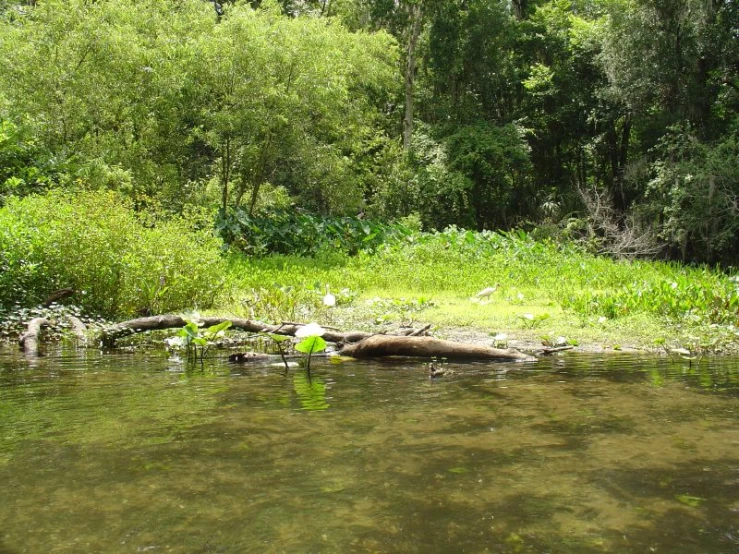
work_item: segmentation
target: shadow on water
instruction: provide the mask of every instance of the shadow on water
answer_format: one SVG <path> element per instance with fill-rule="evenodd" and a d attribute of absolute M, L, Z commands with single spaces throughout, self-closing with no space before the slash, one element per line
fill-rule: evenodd
<path fill-rule="evenodd" d="M 739 552 L 739 437 L 736 426 L 739 404 L 736 360 L 714 360 L 696 369 L 648 356 L 563 356 L 531 366 L 511 364 L 459 364 L 450 378 L 429 380 L 421 363 L 316 365 L 309 380 L 306 373 L 259 366 L 235 367 L 215 358 L 194 370 L 153 353 L 102 356 L 95 353 L 49 355 L 31 369 L 13 354 L 0 353 L 0 553 L 147 552 L 193 553 L 334 552 L 434 552 L 557 553 L 638 552 L 726 554 Z"/>
<path fill-rule="evenodd" d="M 654 549 L 661 542 L 660 552 L 738 552 L 739 546 L 739 456 L 727 459 L 693 460 L 690 464 L 659 471 L 653 469 L 631 470 L 606 469 L 589 472 L 588 479 L 592 485 L 624 503 L 631 503 L 642 518 L 641 525 L 625 530 L 623 534 L 624 545 L 630 547 L 629 551 L 642 551 L 644 545 L 651 545 Z M 670 502 L 671 506 L 662 508 L 654 506 L 654 498 Z"/>

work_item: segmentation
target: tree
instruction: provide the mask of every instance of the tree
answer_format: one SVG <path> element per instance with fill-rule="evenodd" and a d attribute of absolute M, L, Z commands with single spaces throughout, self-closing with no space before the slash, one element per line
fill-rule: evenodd
<path fill-rule="evenodd" d="M 208 3 L 192 0 L 173 5 L 167 0 L 48 1 L 19 18 L 2 20 L 0 51 L 0 95 L 6 98 L 5 118 L 32 137 L 50 156 L 69 161 L 73 177 L 90 186 L 120 188 L 141 200 L 157 197 L 173 210 L 218 192 L 222 209 L 246 202 L 253 211 L 265 182 L 283 188 L 313 206 L 328 211 L 355 210 L 371 177 L 360 173 L 352 163 L 384 134 L 383 108 L 394 93 L 395 44 L 386 33 L 354 33 L 325 19 L 311 17 L 285 18 L 276 3 L 266 2 L 258 11 L 242 4 L 228 5 L 223 17 L 216 17 Z"/>

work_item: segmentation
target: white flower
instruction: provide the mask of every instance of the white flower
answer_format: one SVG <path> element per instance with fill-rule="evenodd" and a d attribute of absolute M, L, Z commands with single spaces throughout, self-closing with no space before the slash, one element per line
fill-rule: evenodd
<path fill-rule="evenodd" d="M 168 348 L 179 348 L 184 346 L 184 341 L 183 337 L 175 336 L 176 337 L 171 337 L 164 340 Z"/>
<path fill-rule="evenodd" d="M 295 337 L 299 338 L 303 338 L 311 336 L 321 336 L 327 331 L 315 322 L 311 322 L 310 324 L 301 327 L 295 332 Z"/>

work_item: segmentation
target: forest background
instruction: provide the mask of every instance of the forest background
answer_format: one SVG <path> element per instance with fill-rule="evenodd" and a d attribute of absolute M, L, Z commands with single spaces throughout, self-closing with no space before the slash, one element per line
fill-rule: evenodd
<path fill-rule="evenodd" d="M 226 212 L 296 205 L 311 212 L 341 215 L 362 213 L 388 221 L 411 215 L 426 229 L 442 229 L 451 224 L 472 229 L 509 229 L 530 224 L 582 231 L 594 223 L 600 233 L 622 235 L 614 248 L 650 250 L 687 261 L 734 263 L 738 254 L 739 166 L 739 8 L 734 0 L 347 0 L 222 1 L 217 15 L 214 3 L 200 0 L 95 1 L 85 0 L 22 2 L 3 0 L 0 6 L 0 201 L 53 188 L 113 189 L 123 192 L 140 207 L 154 204 L 176 214 L 192 206 L 217 206 Z"/>
<path fill-rule="evenodd" d="M 0 305 L 33 305 L 57 288 L 71 286 L 88 294 L 81 302 L 97 314 L 122 314 L 180 308 L 215 295 L 223 262 L 211 233 L 213 219 L 225 243 L 248 254 L 315 254 L 315 243 L 348 251 L 377 246 L 389 234 L 449 229 L 433 255 L 441 260 L 448 245 L 480 243 L 496 252 L 503 240 L 454 230 L 528 230 L 534 238 L 576 243 L 587 251 L 622 258 L 649 257 L 733 268 L 739 256 L 739 5 L 733 0 L 247 0 L 213 2 L 204 0 L 0 0 L 0 270 Z M 734 320 L 736 284 L 725 278 L 718 293 L 710 286 L 685 298 L 705 297 L 704 314 L 720 301 L 721 321 Z M 650 285 L 655 290 L 677 290 L 678 277 Z M 634 285 L 629 294 L 641 299 L 644 293 Z M 693 312 L 675 300 L 681 315 Z M 502 276 L 516 283 L 522 276 Z"/>

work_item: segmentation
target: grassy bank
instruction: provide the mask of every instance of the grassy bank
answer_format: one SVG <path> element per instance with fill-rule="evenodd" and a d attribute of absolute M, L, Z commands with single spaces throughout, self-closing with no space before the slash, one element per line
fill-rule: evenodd
<path fill-rule="evenodd" d="M 536 241 L 524 234 L 473 233 L 452 229 L 442 233 L 415 236 L 371 254 L 365 253 L 352 257 L 330 253 L 314 258 L 273 256 L 257 259 L 232 256 L 227 264 L 232 286 L 225 306 L 238 314 L 277 320 L 320 319 L 338 326 L 380 328 L 405 322 L 431 323 L 439 328 L 438 334 L 492 341 L 494 335 L 505 334 L 508 344 L 554 342 L 563 337 L 570 343 L 589 348 L 627 348 L 684 347 L 694 350 L 725 350 L 737 347 L 738 282 L 726 274 L 703 267 L 692 268 L 670 263 L 635 261 L 616 261 L 591 255 L 576 246 Z M 337 307 L 329 309 L 321 304 L 327 285 L 338 300 Z M 477 299 L 476 292 L 498 284 L 497 291 L 487 298 Z"/>
<path fill-rule="evenodd" d="M 421 233 L 403 229 L 373 227 L 370 223 L 347 217 L 338 222 L 308 217 L 294 221 L 247 221 L 251 234 L 245 243 L 243 221 L 231 222 L 232 245 L 261 245 L 262 250 L 301 251 L 303 256 L 225 254 L 205 215 L 145 217 L 119 196 L 109 193 L 81 191 L 75 196 L 58 193 L 11 200 L 0 211 L 0 313 L 8 325 L 0 325 L 0 336 L 9 336 L 53 291 L 68 287 L 73 293 L 71 300 L 84 316 L 114 319 L 192 309 L 225 312 L 271 322 L 316 320 L 336 327 L 380 330 L 411 322 L 435 325 L 437 335 L 483 342 L 515 345 L 565 342 L 586 348 L 653 348 L 663 346 L 709 351 L 738 350 L 739 282 L 737 276 L 705 267 L 687 267 L 671 263 L 614 260 L 589 253 L 575 243 L 535 240 L 524 232 L 478 233 L 451 228 L 441 233 Z M 330 289 L 338 304 L 329 308 L 321 301 Z M 491 286 L 496 292 L 481 298 L 476 293 Z"/>

